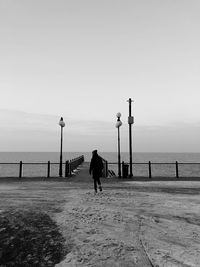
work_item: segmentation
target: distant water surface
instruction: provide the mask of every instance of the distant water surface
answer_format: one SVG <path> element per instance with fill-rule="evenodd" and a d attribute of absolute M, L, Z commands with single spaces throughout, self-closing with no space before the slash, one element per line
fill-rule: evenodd
<path fill-rule="evenodd" d="M 177 161 L 182 162 L 200 162 L 200 153 L 143 153 L 137 152 L 132 154 L 133 162 L 146 162 L 150 161 L 155 162 L 173 162 Z M 45 162 L 50 161 L 59 163 L 60 152 L 0 152 L 0 162 L 18 162 L 21 160 L 25 162 Z M 63 161 L 71 159 L 79 156 L 84 155 L 86 161 L 90 161 L 92 156 L 91 152 L 63 152 Z M 109 162 L 117 162 L 118 158 L 118 154 L 115 152 L 99 152 L 99 154 Z M 121 160 L 129 162 L 129 153 L 123 152 L 121 154 Z"/>

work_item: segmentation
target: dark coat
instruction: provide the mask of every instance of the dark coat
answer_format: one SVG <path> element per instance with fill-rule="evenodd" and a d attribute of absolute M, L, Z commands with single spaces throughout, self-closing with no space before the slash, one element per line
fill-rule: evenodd
<path fill-rule="evenodd" d="M 93 178 L 98 178 L 102 176 L 103 164 L 101 157 L 97 154 L 93 155 L 93 156 L 91 160 L 89 172 L 91 175 L 91 173 L 93 174 Z"/>

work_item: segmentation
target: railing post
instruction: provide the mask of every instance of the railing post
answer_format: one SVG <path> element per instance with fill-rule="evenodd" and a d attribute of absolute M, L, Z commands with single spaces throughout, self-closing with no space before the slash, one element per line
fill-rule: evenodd
<path fill-rule="evenodd" d="M 47 166 L 47 178 L 51 177 L 50 176 L 50 161 L 48 161 Z"/>
<path fill-rule="evenodd" d="M 176 178 L 179 178 L 179 173 L 178 166 L 178 162 L 176 160 Z"/>
<path fill-rule="evenodd" d="M 102 160 L 103 164 L 102 175 L 102 177 L 106 178 L 107 176 L 107 175 L 106 171 L 107 173 L 106 168 L 106 161 Z"/>
<path fill-rule="evenodd" d="M 70 174 L 72 174 L 74 166 L 74 160 L 72 158 L 70 166 Z"/>
<path fill-rule="evenodd" d="M 69 162 L 69 174 L 71 177 L 71 159 Z"/>
<path fill-rule="evenodd" d="M 69 171 L 69 161 L 66 161 L 65 164 L 65 177 L 68 177 Z"/>
<path fill-rule="evenodd" d="M 23 177 L 22 176 L 22 163 L 23 165 L 22 161 L 20 161 L 19 166 L 19 178 Z"/>
<path fill-rule="evenodd" d="M 108 176 L 108 161 L 106 161 L 105 166 L 105 173 L 107 179 Z"/>
<path fill-rule="evenodd" d="M 122 161 L 122 176 L 124 179 L 124 161 Z"/>
<path fill-rule="evenodd" d="M 150 160 L 148 164 L 149 170 L 149 178 L 152 178 L 151 167 L 151 163 Z"/>

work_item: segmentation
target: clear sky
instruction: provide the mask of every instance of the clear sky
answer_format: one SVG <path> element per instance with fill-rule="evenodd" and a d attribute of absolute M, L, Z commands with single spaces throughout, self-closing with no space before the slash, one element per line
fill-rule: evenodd
<path fill-rule="evenodd" d="M 0 146 L 2 151 L 34 151 L 57 151 L 59 146 L 59 130 L 58 121 L 62 115 L 66 123 L 64 131 L 65 149 L 72 151 L 90 151 L 94 146 L 103 151 L 116 151 L 116 112 L 121 111 L 123 124 L 121 131 L 122 151 L 128 151 L 128 127 L 127 123 L 128 109 L 127 98 L 133 98 L 132 111 L 136 121 L 133 127 L 133 142 L 134 150 L 141 151 L 181 152 L 188 151 L 200 152 L 200 43 L 200 0 L 191 0 L 80 0 L 0 0 L 0 134 Z"/>

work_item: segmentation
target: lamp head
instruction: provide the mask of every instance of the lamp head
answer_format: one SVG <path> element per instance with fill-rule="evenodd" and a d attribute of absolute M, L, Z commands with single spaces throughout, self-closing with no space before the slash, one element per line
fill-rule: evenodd
<path fill-rule="evenodd" d="M 63 117 L 61 117 L 59 123 L 59 124 L 61 127 L 65 127 L 65 122 L 63 121 Z"/>
<path fill-rule="evenodd" d="M 121 117 L 121 113 L 119 111 L 116 115 L 117 118 L 120 118 Z"/>
<path fill-rule="evenodd" d="M 119 119 L 116 123 L 116 128 L 119 128 L 122 124 L 122 123 Z"/>

